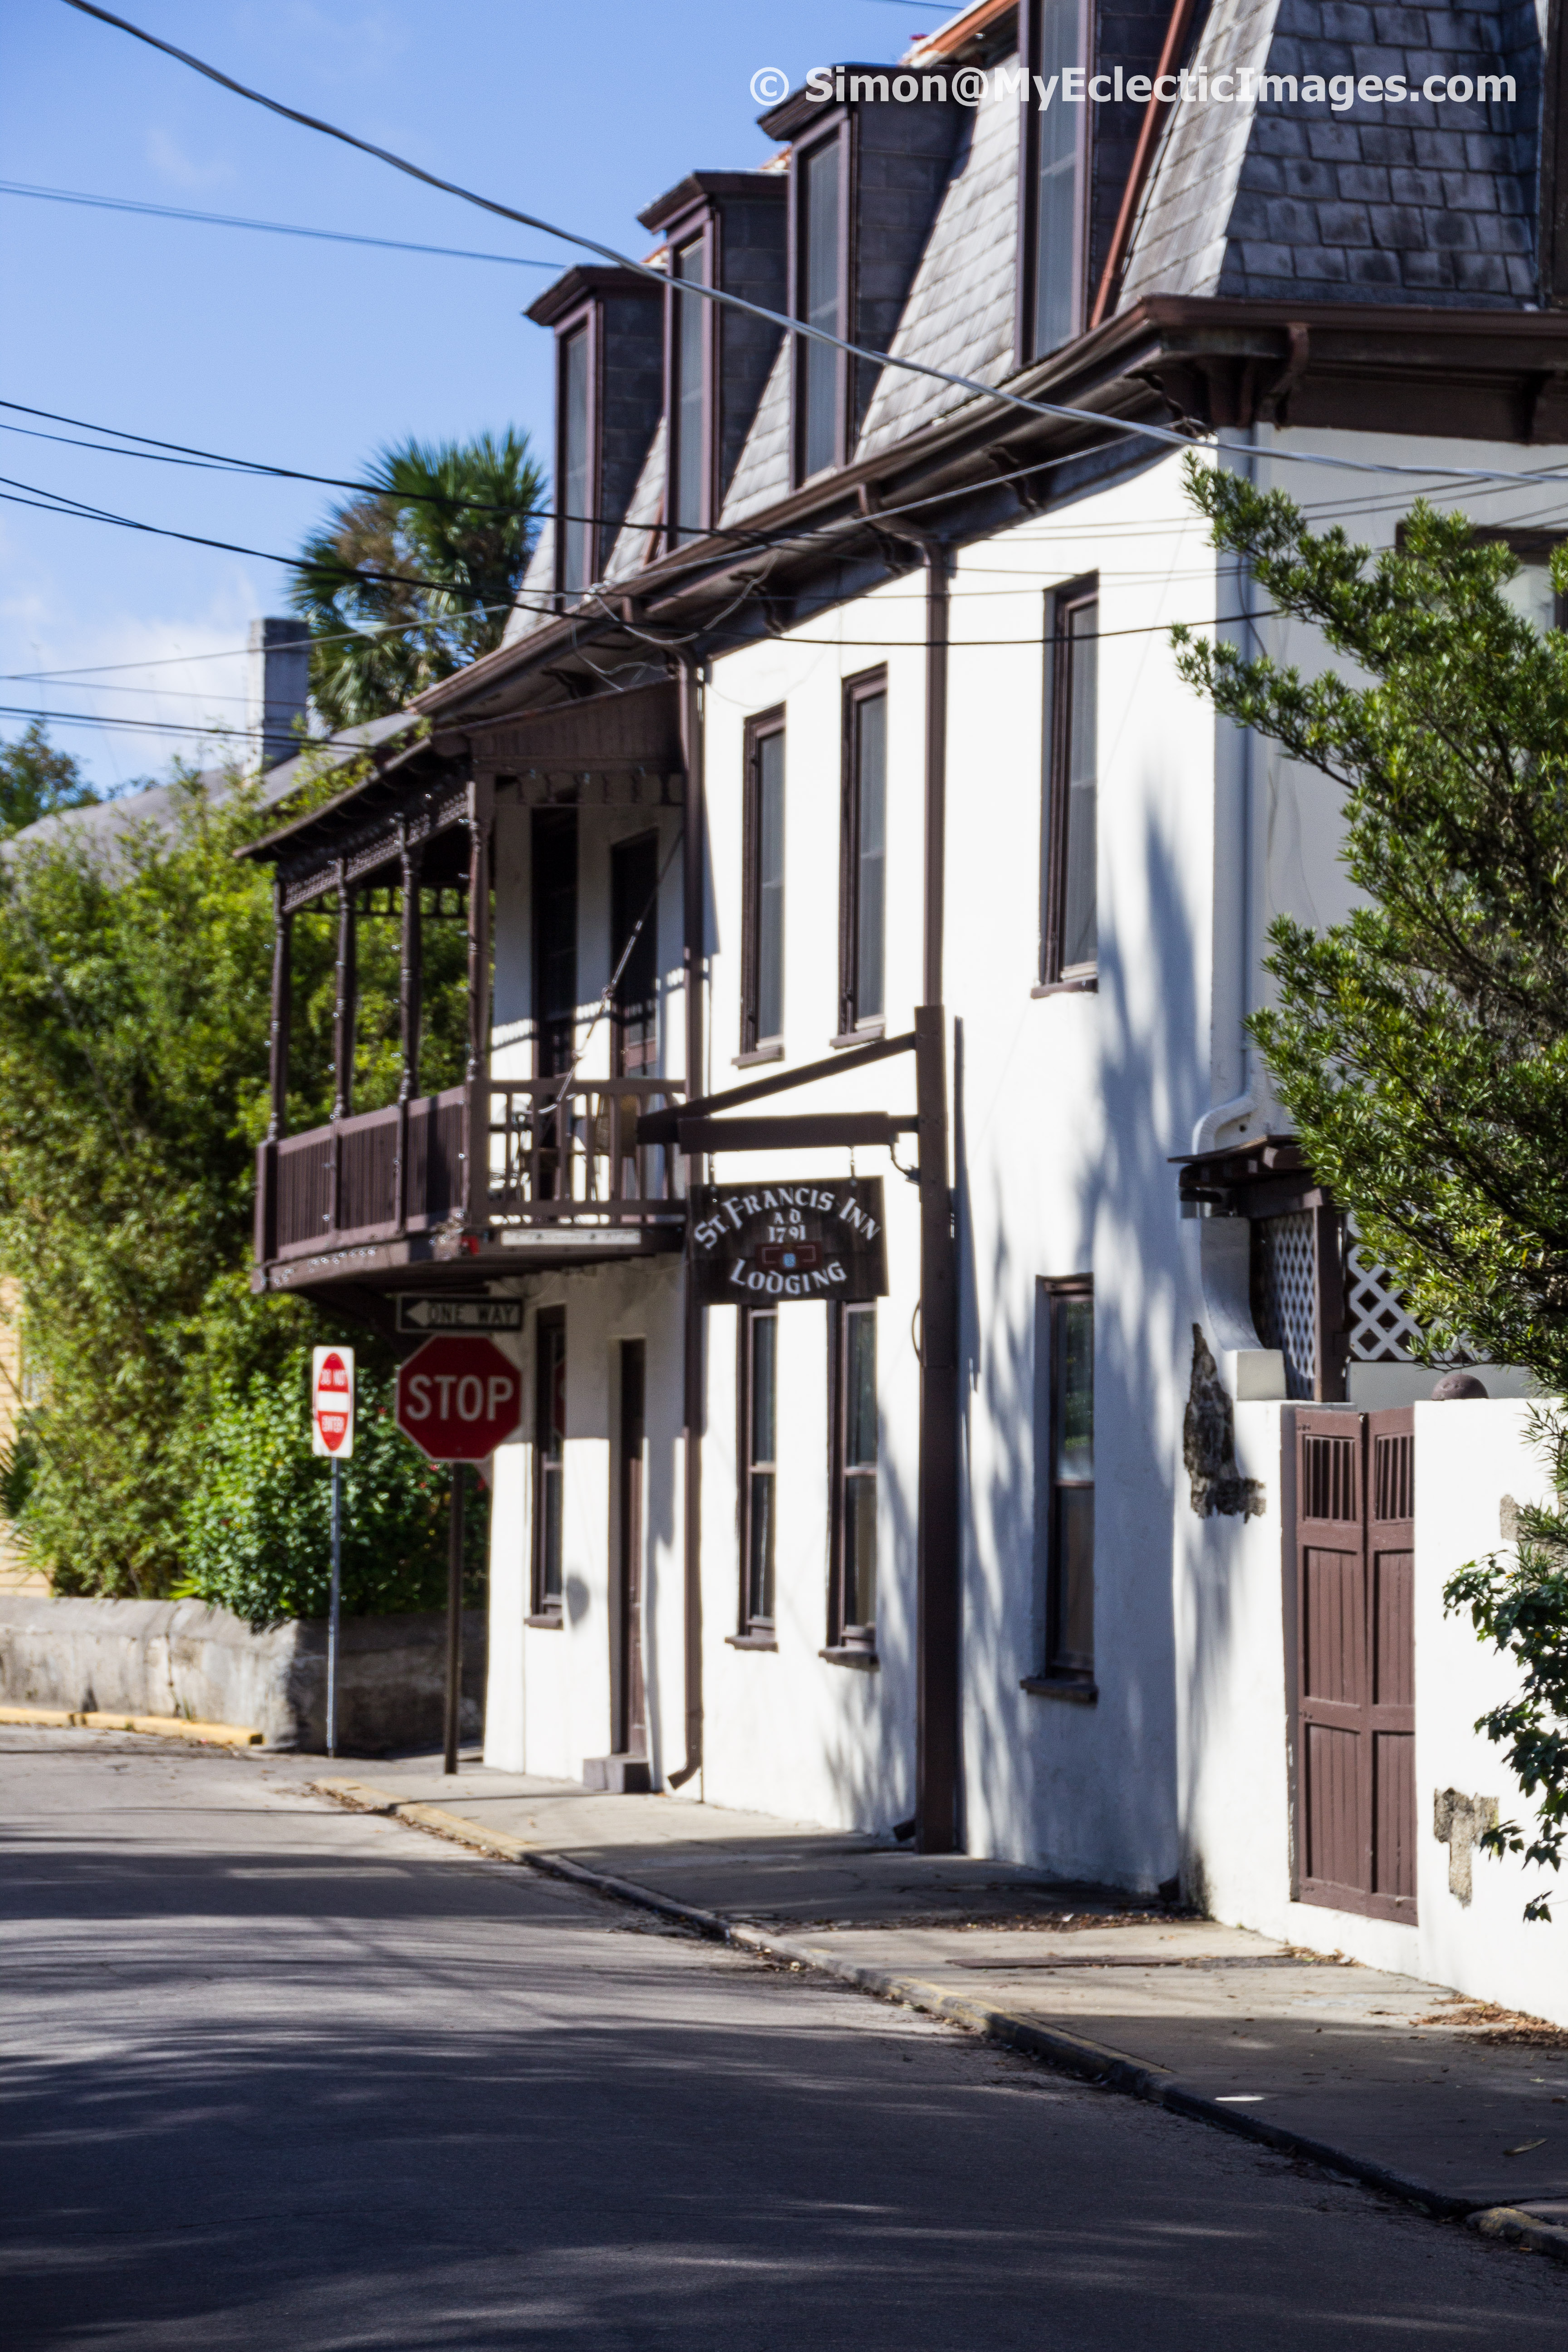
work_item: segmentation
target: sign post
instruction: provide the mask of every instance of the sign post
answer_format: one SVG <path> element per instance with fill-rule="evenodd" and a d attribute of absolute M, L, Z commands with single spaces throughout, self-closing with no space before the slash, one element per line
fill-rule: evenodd
<path fill-rule="evenodd" d="M 400 1430 L 434 1462 L 453 1465 L 450 1515 L 443 1770 L 449 1775 L 457 1773 L 460 1703 L 461 1630 L 465 1465 L 483 1461 L 518 1428 L 521 1415 L 521 1381 L 517 1369 L 489 1338 L 452 1334 L 426 1339 L 398 1369 L 395 1418 Z"/>
<path fill-rule="evenodd" d="M 311 1391 L 312 1454 L 331 1460 L 331 1559 L 326 1717 L 327 1753 L 331 1759 L 336 1756 L 338 1655 L 341 1618 L 342 1554 L 342 1463 L 353 1455 L 355 1412 L 354 1352 L 350 1348 L 319 1347 L 313 1350 Z"/>

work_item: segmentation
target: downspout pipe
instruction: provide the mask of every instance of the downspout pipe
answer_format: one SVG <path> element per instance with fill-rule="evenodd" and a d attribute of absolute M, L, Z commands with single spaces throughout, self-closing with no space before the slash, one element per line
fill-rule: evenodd
<path fill-rule="evenodd" d="M 704 1358 L 705 1318 L 693 1278 L 689 1243 L 683 1286 L 683 1622 L 685 1759 L 680 1768 L 668 1776 L 669 1787 L 679 1788 L 700 1774 L 703 1759 L 701 1537 L 701 1450 L 705 1399 Z M 686 1083 L 689 1098 L 701 1095 L 704 1087 L 705 871 L 706 830 L 700 663 L 688 656 L 679 663 L 680 721 L 686 774 L 683 832 L 683 964 Z M 693 1153 L 686 1158 L 685 1179 L 689 1190 L 702 1180 L 702 1156 Z"/>
<path fill-rule="evenodd" d="M 1215 889 L 1212 990 L 1216 1000 L 1222 988 L 1234 1003 L 1215 1003 L 1213 1062 L 1218 1076 L 1228 1032 L 1234 1042 L 1236 1092 L 1211 1106 L 1195 1123 L 1189 1149 L 1195 1154 L 1213 1150 L 1218 1132 L 1259 1107 L 1247 1027 L 1253 977 L 1253 810 L 1256 746 L 1252 729 L 1235 729 L 1228 793 L 1215 795 Z M 1232 617 L 1251 651 L 1255 614 L 1254 582 L 1249 564 L 1238 558 L 1233 576 L 1237 608 Z M 1246 427 L 1249 446 L 1237 468 L 1250 487 L 1257 488 L 1258 469 L 1258 426 Z M 1235 852 L 1230 887 L 1222 894 L 1223 857 L 1227 840 Z"/>

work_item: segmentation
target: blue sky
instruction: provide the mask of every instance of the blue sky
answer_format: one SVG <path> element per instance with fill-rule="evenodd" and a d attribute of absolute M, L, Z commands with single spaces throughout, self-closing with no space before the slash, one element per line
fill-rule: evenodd
<path fill-rule="evenodd" d="M 539 257 L 550 267 L 528 269 L 399 255 L 0 195 L 0 396 L 107 425 L 326 474 L 353 475 L 378 446 L 413 432 L 432 438 L 520 425 L 548 446 L 550 338 L 519 314 L 574 256 L 242 101 L 58 0 L 8 0 L 0 29 L 0 179 L 190 208 Z M 699 0 L 662 11 L 601 0 L 120 0 L 119 12 L 258 88 L 476 188 L 637 253 L 648 247 L 635 215 L 689 170 L 759 164 L 768 154 L 747 85 L 759 67 L 782 67 L 796 84 L 813 63 L 889 59 L 954 10 L 913 0 L 804 0 L 770 11 Z M 113 728 L 54 723 L 50 733 L 105 791 L 163 770 L 180 743 L 118 722 L 244 723 L 246 627 L 254 614 L 287 611 L 283 567 L 0 502 L 0 704 L 112 719 Z M 2 432 L 0 475 L 174 528 L 289 554 L 323 511 L 329 493 L 92 454 Z M 91 674 L 22 680 L 35 670 Z"/>

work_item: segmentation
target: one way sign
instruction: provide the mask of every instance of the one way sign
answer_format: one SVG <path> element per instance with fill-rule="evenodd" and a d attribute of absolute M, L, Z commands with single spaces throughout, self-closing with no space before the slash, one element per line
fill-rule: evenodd
<path fill-rule="evenodd" d="M 396 1327 L 399 1332 L 517 1332 L 522 1329 L 523 1310 L 521 1299 L 451 1297 L 397 1297 Z"/>

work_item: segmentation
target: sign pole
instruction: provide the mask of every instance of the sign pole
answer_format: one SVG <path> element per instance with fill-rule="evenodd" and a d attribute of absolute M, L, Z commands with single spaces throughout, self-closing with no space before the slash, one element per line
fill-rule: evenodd
<path fill-rule="evenodd" d="M 331 1462 L 331 1560 L 327 1682 L 327 1753 L 330 1759 L 337 1755 L 337 1689 L 342 1587 L 342 1459 L 334 1454 Z"/>
<path fill-rule="evenodd" d="M 465 1465 L 459 1460 L 452 1465 L 450 1511 L 444 1733 L 445 1737 L 444 1773 L 455 1776 L 458 1770 L 461 1692 L 462 1622 L 462 1591 L 464 1540 Z"/>
<path fill-rule="evenodd" d="M 313 1349 L 310 1381 L 311 1444 L 313 1455 L 331 1457 L 331 1586 L 327 1646 L 326 1751 L 330 1759 L 337 1755 L 339 1658 L 342 1592 L 342 1462 L 353 1457 L 354 1448 L 355 1361 L 353 1349 L 323 1345 Z"/>

